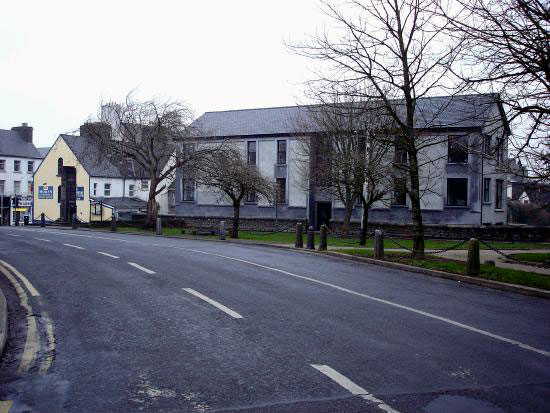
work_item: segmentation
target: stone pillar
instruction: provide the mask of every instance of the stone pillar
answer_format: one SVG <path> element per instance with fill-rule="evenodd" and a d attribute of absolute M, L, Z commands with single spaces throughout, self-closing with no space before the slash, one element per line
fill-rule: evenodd
<path fill-rule="evenodd" d="M 45 227 L 45 214 L 43 213 L 41 213 L 40 220 L 40 225 L 41 227 Z"/>
<path fill-rule="evenodd" d="M 475 277 L 480 275 L 480 251 L 479 240 L 475 238 L 470 238 L 468 245 L 467 270 L 467 275 Z"/>
<path fill-rule="evenodd" d="M 297 223 L 296 226 L 296 231 L 295 248 L 303 248 L 303 228 L 302 223 Z"/>
<path fill-rule="evenodd" d="M 325 223 L 320 228 L 320 236 L 319 251 L 326 251 L 328 242 L 327 243 L 328 229 Z"/>
<path fill-rule="evenodd" d="M 111 221 L 111 226 L 110 228 L 111 232 L 117 232 L 117 222 L 115 217 L 113 214 Z"/>
<path fill-rule="evenodd" d="M 220 223 L 220 240 L 225 240 L 225 220 L 221 220 Z"/>
<path fill-rule="evenodd" d="M 374 247 L 374 255 L 376 259 L 384 259 L 384 250 L 383 231 L 381 230 L 375 230 Z"/>
<path fill-rule="evenodd" d="M 315 241 L 314 239 L 315 235 L 313 227 L 310 226 L 307 233 L 307 249 L 314 249 L 315 247 Z"/>
<path fill-rule="evenodd" d="M 159 216 L 156 221 L 156 235 L 162 235 L 162 224 L 161 219 Z"/>

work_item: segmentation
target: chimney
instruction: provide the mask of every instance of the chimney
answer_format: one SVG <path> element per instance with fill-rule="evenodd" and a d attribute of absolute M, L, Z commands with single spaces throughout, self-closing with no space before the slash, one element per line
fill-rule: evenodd
<path fill-rule="evenodd" d="M 21 126 L 12 127 L 11 130 L 17 132 L 21 138 L 22 137 L 27 143 L 32 143 L 33 133 L 33 127 L 28 126 L 28 123 L 24 122 Z"/>

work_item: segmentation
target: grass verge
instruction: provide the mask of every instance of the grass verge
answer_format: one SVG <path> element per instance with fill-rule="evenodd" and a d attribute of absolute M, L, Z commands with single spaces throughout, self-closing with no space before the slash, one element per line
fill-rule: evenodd
<path fill-rule="evenodd" d="M 545 275 L 532 272 L 521 271 L 507 268 L 496 267 L 482 263 L 480 270 L 480 278 L 503 282 L 506 283 L 522 285 L 546 290 L 550 290 L 550 276 Z M 386 261 L 396 262 L 423 268 L 443 271 L 462 275 L 466 275 L 466 264 L 465 262 L 446 259 L 427 255 L 424 260 L 414 259 L 407 253 L 386 252 L 385 257 Z M 373 251 L 361 249 L 344 249 L 335 251 L 341 253 L 368 257 L 373 258 Z"/>
<path fill-rule="evenodd" d="M 538 263 L 550 262 L 550 253 L 517 253 L 513 254 L 510 254 L 510 257 L 516 259 L 529 262 Z"/>

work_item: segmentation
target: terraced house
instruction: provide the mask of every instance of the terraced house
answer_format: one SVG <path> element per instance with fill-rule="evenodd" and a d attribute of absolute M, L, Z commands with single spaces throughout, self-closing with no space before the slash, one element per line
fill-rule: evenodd
<path fill-rule="evenodd" d="M 85 222 L 110 220 L 114 216 L 121 218 L 130 218 L 132 214 L 146 211 L 146 201 L 148 197 L 150 180 L 148 174 L 130 160 L 126 162 L 116 162 L 108 157 L 97 157 L 93 139 L 83 134 L 81 129 L 81 136 L 61 134 L 52 146 L 35 174 L 34 185 L 34 220 L 40 219 L 41 212 L 45 214 L 47 220 L 69 222 L 74 213 L 79 221 Z M 168 213 L 168 201 L 171 191 L 168 184 L 164 191 L 157 195 L 161 213 Z"/>
<path fill-rule="evenodd" d="M 506 177 L 504 163 L 507 158 L 507 139 L 510 132 L 502 106 L 496 94 L 482 94 L 418 99 L 415 115 L 415 128 L 420 139 L 437 141 L 421 152 L 425 166 L 421 169 L 422 195 L 421 202 L 424 222 L 430 224 L 483 225 L 507 224 L 507 210 L 505 189 Z M 335 199 L 325 194 L 304 176 L 298 149 L 301 138 L 314 139 L 319 130 L 296 131 L 296 119 L 307 117 L 308 109 L 305 105 L 212 112 L 205 113 L 195 121 L 196 128 L 202 132 L 199 141 L 232 141 L 240 147 L 249 164 L 258 168 L 262 174 L 274 179 L 277 185 L 278 201 L 276 205 L 252 196 L 244 201 L 241 210 L 241 217 L 252 219 L 307 220 L 318 228 L 320 224 L 343 220 L 343 205 Z M 206 187 L 199 187 L 185 174 L 185 170 L 179 170 L 176 187 L 176 213 L 183 216 L 213 218 L 232 217 L 231 204 Z M 370 213 L 370 221 L 382 223 L 412 223 L 410 204 L 407 194 L 396 189 L 386 199 L 375 204 Z M 359 223 L 362 215 L 361 204 L 353 209 L 352 220 Z M 407 162 L 406 157 L 398 162 Z"/>

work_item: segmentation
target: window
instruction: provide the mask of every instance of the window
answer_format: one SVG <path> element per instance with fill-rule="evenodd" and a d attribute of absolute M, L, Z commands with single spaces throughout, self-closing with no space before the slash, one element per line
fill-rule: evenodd
<path fill-rule="evenodd" d="M 102 205 L 99 203 L 95 203 L 97 204 L 93 204 L 92 213 L 92 214 L 97 215 L 101 215 Z"/>
<path fill-rule="evenodd" d="M 395 142 L 394 163 L 399 164 L 407 164 L 407 153 L 406 148 L 404 142 L 401 140 L 396 139 Z"/>
<path fill-rule="evenodd" d="M 14 160 L 14 172 L 20 172 L 21 161 L 19 160 Z"/>
<path fill-rule="evenodd" d="M 134 197 L 135 193 L 135 185 L 129 185 L 129 192 L 128 190 L 129 197 Z"/>
<path fill-rule="evenodd" d="M 34 171 L 34 161 L 28 161 L 27 166 L 27 172 L 32 174 Z"/>
<path fill-rule="evenodd" d="M 277 181 L 277 203 L 283 204 L 287 202 L 286 199 L 286 178 L 277 178 L 276 183 Z"/>
<path fill-rule="evenodd" d="M 19 195 L 21 190 L 20 185 L 21 187 L 21 181 L 14 181 L 14 193 L 15 195 Z"/>
<path fill-rule="evenodd" d="M 496 150 L 496 162 L 498 166 L 503 165 L 504 161 L 504 139 L 500 138 Z"/>
<path fill-rule="evenodd" d="M 148 191 L 149 189 L 149 181 L 145 179 L 142 179 L 141 182 L 141 190 L 144 191 Z"/>
<path fill-rule="evenodd" d="M 483 202 L 486 203 L 491 203 L 490 194 L 491 178 L 484 178 L 483 181 Z"/>
<path fill-rule="evenodd" d="M 406 181 L 403 179 L 395 179 L 394 183 L 394 187 L 392 201 L 392 205 L 399 206 L 406 206 Z"/>
<path fill-rule="evenodd" d="M 97 188 L 98 184 L 97 183 L 93 183 L 93 196 L 97 196 Z"/>
<path fill-rule="evenodd" d="M 4 159 L 0 159 L 0 171 L 5 171 L 5 161 Z"/>
<path fill-rule="evenodd" d="M 255 191 L 247 191 L 245 195 L 245 202 L 248 203 L 256 203 L 257 201 L 257 195 Z"/>
<path fill-rule="evenodd" d="M 503 209 L 503 180 L 496 179 L 496 183 L 495 204 L 495 208 L 498 209 Z"/>
<path fill-rule="evenodd" d="M 60 176 L 62 175 L 63 169 L 63 160 L 62 158 L 58 158 L 58 173 L 56 173 Z"/>
<path fill-rule="evenodd" d="M 33 183 L 32 181 L 28 181 L 28 185 L 27 190 L 28 188 L 28 193 L 29 195 L 33 193 Z"/>
<path fill-rule="evenodd" d="M 447 206 L 467 206 L 468 202 L 468 178 L 447 178 Z"/>
<path fill-rule="evenodd" d="M 256 142 L 254 141 L 250 141 L 248 142 L 247 143 L 247 161 L 248 165 L 256 165 Z"/>
<path fill-rule="evenodd" d="M 491 136 L 487 135 L 484 135 L 483 138 L 483 154 L 486 155 L 491 155 Z"/>
<path fill-rule="evenodd" d="M 0 194 L 2 194 L 2 196 L 5 192 L 5 180 L 0 180 Z"/>
<path fill-rule="evenodd" d="M 456 163 L 461 164 L 468 163 L 468 136 L 449 136 L 448 141 L 448 163 Z"/>
<path fill-rule="evenodd" d="M 105 183 L 104 186 L 104 196 L 107 197 L 111 196 L 111 184 L 109 183 Z"/>
<path fill-rule="evenodd" d="M 285 140 L 278 140 L 277 143 L 277 164 L 283 165 L 287 163 L 287 141 Z"/>
<path fill-rule="evenodd" d="M 194 201 L 195 199 L 195 182 L 193 179 L 189 179 L 183 178 L 182 181 L 182 200 L 185 201 Z"/>

